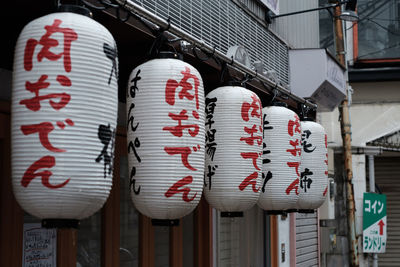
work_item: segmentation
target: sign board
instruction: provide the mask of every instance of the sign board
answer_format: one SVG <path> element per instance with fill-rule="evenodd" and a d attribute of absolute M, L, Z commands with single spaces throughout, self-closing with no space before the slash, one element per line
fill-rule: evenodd
<path fill-rule="evenodd" d="M 305 98 L 309 98 L 317 104 L 318 104 L 318 111 L 331 111 L 340 104 L 346 95 L 346 82 L 345 69 L 335 61 L 335 59 L 324 49 L 309 48 L 311 49 L 289 49 L 289 62 L 290 84 L 291 92 L 296 95 Z"/>
<path fill-rule="evenodd" d="M 23 242 L 23 267 L 56 267 L 56 260 L 57 234 L 56 229 L 49 229 L 41 228 L 41 223 L 24 223 Z"/>
<path fill-rule="evenodd" d="M 387 224 L 386 201 L 386 195 L 379 194 L 373 193 L 364 193 L 363 210 L 363 253 L 384 253 L 386 248 L 387 232 Z"/>
<path fill-rule="evenodd" d="M 279 15 L 279 0 L 261 0 L 262 3 L 275 15 Z"/>

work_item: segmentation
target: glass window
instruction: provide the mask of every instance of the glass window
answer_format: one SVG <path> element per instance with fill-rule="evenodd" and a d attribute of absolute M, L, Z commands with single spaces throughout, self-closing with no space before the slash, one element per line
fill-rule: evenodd
<path fill-rule="evenodd" d="M 121 156 L 120 161 L 120 267 L 133 267 L 138 266 L 139 254 L 139 215 L 137 211 L 134 207 L 133 203 L 130 196 L 129 181 L 129 174 L 128 169 L 127 156 Z"/>
<path fill-rule="evenodd" d="M 154 251 L 155 261 L 154 267 L 162 267 L 169 266 L 169 233 L 170 227 L 168 226 L 154 226 L 154 246 L 155 252 Z"/>
<path fill-rule="evenodd" d="M 219 211 L 216 219 L 217 235 L 216 234 L 217 244 L 216 254 L 217 260 L 217 266 L 245 266 L 254 267 L 265 266 L 264 259 L 264 251 L 266 254 L 266 247 L 264 241 L 266 230 L 264 222 L 264 213 L 258 206 L 254 206 L 251 210 L 245 211 L 243 217 L 221 217 Z"/>
<path fill-rule="evenodd" d="M 194 246 L 193 247 L 194 240 L 193 235 L 194 231 L 193 222 L 194 224 L 194 219 L 193 212 L 188 215 L 182 218 L 181 223 L 182 223 L 183 231 L 183 266 L 188 267 L 193 267 L 194 255 L 193 256 Z"/>
<path fill-rule="evenodd" d="M 399 48 L 400 46 L 400 0 L 377 1 L 375 0 L 359 0 L 358 3 L 357 8 L 359 16 L 358 27 L 358 60 L 369 59 L 400 58 Z"/>
<path fill-rule="evenodd" d="M 80 221 L 80 225 L 76 235 L 78 240 L 77 245 L 77 267 L 84 267 L 101 266 L 101 211 L 98 212 L 86 219 Z"/>

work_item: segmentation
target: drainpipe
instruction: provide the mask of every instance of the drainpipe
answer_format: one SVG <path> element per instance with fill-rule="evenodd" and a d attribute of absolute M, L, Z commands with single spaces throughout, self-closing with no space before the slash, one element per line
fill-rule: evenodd
<path fill-rule="evenodd" d="M 369 165 L 368 163 L 369 169 L 369 184 L 370 192 L 373 193 L 375 192 L 375 179 L 374 160 L 374 155 L 368 155 L 368 159 Z M 373 267 L 378 267 L 378 254 L 374 253 L 373 255 L 372 253 L 373 259 Z"/>
<path fill-rule="evenodd" d="M 346 77 L 346 89 L 347 93 L 345 98 L 339 107 L 339 111 L 341 118 L 341 129 L 343 144 L 343 151 L 346 183 L 348 228 L 348 239 L 351 257 L 351 266 L 355 267 L 359 266 L 358 255 L 358 247 L 355 228 L 355 211 L 354 190 L 352 180 L 353 177 L 352 166 L 351 137 L 351 127 L 349 113 L 348 90 L 347 91 L 348 84 L 348 80 Z M 334 25 L 335 33 L 336 53 L 336 57 L 341 64 L 346 68 L 346 73 L 347 75 L 346 53 L 344 46 L 343 22 L 338 18 L 341 13 L 341 6 L 336 6 L 334 12 Z"/>

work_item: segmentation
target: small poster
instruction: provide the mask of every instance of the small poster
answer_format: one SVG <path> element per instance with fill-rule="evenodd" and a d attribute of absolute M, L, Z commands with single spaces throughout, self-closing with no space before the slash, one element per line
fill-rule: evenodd
<path fill-rule="evenodd" d="M 56 229 L 50 229 L 42 228 L 40 223 L 24 223 L 23 240 L 23 267 L 56 267 L 56 256 L 57 238 L 57 234 Z"/>

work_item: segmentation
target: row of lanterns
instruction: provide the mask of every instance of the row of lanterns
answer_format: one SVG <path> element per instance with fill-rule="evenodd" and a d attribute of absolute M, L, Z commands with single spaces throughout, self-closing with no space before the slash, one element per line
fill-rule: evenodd
<path fill-rule="evenodd" d="M 205 97 L 201 76 L 194 67 L 178 59 L 164 58 L 151 60 L 134 69 L 129 78 L 127 102 L 127 131 L 131 196 L 136 207 L 142 214 L 155 219 L 175 219 L 183 217 L 195 209 L 203 193 L 211 206 L 221 211 L 232 212 L 244 211 L 256 204 L 266 210 L 317 209 L 324 200 L 327 188 L 327 151 L 326 136 L 322 127 L 313 121 L 301 121 L 294 112 L 281 105 L 262 108 L 260 100 L 256 94 L 240 86 L 226 86 L 215 89 Z M 117 97 L 118 61 L 115 41 L 105 28 L 87 16 L 64 12 L 47 15 L 28 24 L 21 33 L 16 46 L 13 83 L 12 110 L 12 175 L 14 194 L 21 207 L 32 215 L 44 219 L 80 220 L 93 214 L 102 207 L 111 190 L 115 133 L 118 101 Z"/>

